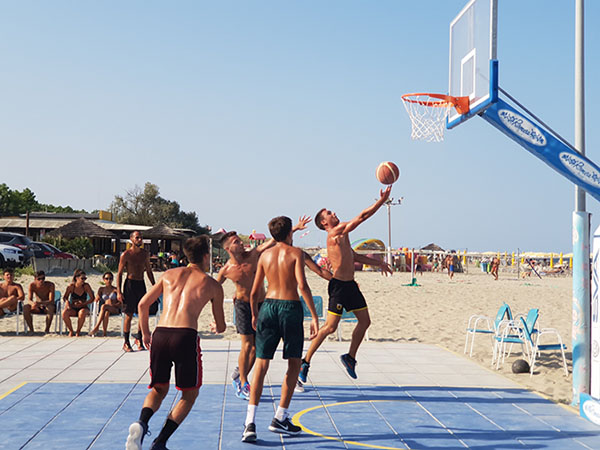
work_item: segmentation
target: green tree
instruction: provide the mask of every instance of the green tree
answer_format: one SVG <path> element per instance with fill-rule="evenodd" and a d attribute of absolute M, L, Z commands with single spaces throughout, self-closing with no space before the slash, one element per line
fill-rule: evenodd
<path fill-rule="evenodd" d="M 117 222 L 122 223 L 127 223 L 139 225 L 154 226 L 163 224 L 176 228 L 188 228 L 193 230 L 199 234 L 204 234 L 208 233 L 208 227 L 199 225 L 197 214 L 194 212 L 183 212 L 178 202 L 165 199 L 160 196 L 159 188 L 157 185 L 147 182 L 142 190 L 138 185 L 127 191 L 124 196 L 116 195 L 109 208 Z"/>
<path fill-rule="evenodd" d="M 34 192 L 27 187 L 21 191 L 11 189 L 4 183 L 0 185 L 0 216 L 5 215 L 16 215 L 23 214 L 34 211 L 59 212 L 71 213 L 75 212 L 86 213 L 86 210 L 75 210 L 69 206 L 64 207 L 51 205 L 41 204 L 36 200 L 36 196 Z"/>

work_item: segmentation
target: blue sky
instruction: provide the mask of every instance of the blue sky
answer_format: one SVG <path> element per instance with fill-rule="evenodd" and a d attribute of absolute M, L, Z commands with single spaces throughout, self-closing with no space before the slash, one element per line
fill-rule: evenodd
<path fill-rule="evenodd" d="M 115 195 L 149 181 L 159 186 L 163 197 L 180 202 L 183 209 L 196 211 L 202 224 L 249 233 L 254 229 L 266 233 L 268 219 L 283 214 L 295 217 L 327 207 L 348 220 L 374 201 L 381 186 L 373 176 L 379 161 L 391 160 L 400 167 L 402 175 L 392 191 L 393 198 L 404 197 L 403 204 L 392 208 L 393 246 L 420 247 L 434 241 L 444 248 L 511 251 L 570 251 L 574 190 L 571 184 L 477 116 L 446 134 L 443 144 L 410 141 L 410 123 L 399 96 L 414 91 L 447 92 L 449 24 L 467 1 L 463 0 L 424 0 L 420 1 L 203 1 L 3 2 L 0 17 L 0 39 L 2 98 L 0 137 L 3 157 L 3 181 L 14 189 L 32 188 L 40 202 L 67 205 L 88 210 L 108 208 Z M 498 45 L 500 85 L 572 143 L 574 134 L 574 2 L 559 2 L 499 0 Z M 600 65 L 595 55 L 600 54 L 600 3 L 588 1 L 586 5 L 586 147 L 589 158 L 600 163 L 600 119 L 595 105 L 600 101 Z M 374 237 L 387 241 L 387 215 L 384 209 L 352 233 L 351 239 Z M 295 242 L 301 246 L 324 245 L 326 235 L 311 224 L 309 234 Z M 600 224 L 598 203 L 588 196 L 587 205 L 592 214 L 592 230 Z"/>

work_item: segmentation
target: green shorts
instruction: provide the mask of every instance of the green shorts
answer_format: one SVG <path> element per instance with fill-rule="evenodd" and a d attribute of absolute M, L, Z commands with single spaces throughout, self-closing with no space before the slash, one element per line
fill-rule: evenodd
<path fill-rule="evenodd" d="M 274 354 L 281 339 L 283 339 L 284 344 L 283 351 L 283 358 L 285 359 L 302 357 L 304 339 L 303 314 L 303 309 L 300 301 L 288 300 L 266 299 L 263 304 L 259 312 L 257 323 L 257 328 L 255 341 L 256 349 L 256 357 L 263 359 L 273 359 Z"/>

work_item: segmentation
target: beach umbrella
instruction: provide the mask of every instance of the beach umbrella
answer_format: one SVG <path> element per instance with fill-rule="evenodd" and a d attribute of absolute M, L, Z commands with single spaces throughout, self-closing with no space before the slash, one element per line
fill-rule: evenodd
<path fill-rule="evenodd" d="M 60 236 L 67 239 L 71 239 L 79 237 L 92 238 L 98 238 L 113 239 L 118 237 L 112 232 L 103 228 L 92 221 L 84 218 L 79 219 L 75 220 L 47 233 L 50 236 Z"/>
<path fill-rule="evenodd" d="M 438 245 L 434 243 L 431 243 L 426 246 L 422 247 L 420 250 L 440 251 L 442 251 L 440 252 L 446 251 Z"/>
<path fill-rule="evenodd" d="M 142 232 L 144 238 L 153 239 L 185 239 L 186 235 L 185 234 L 170 227 L 164 224 L 160 224 Z"/>

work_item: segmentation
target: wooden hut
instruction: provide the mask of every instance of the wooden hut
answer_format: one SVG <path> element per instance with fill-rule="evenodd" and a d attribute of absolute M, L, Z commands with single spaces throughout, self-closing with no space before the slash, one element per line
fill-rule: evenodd
<path fill-rule="evenodd" d="M 94 254 L 114 254 L 113 240 L 117 240 L 117 236 L 112 232 L 101 227 L 90 220 L 84 218 L 80 218 L 66 224 L 47 233 L 48 236 L 61 237 L 65 239 L 70 239 L 82 237 L 87 238 L 91 241 L 94 250 Z"/>

